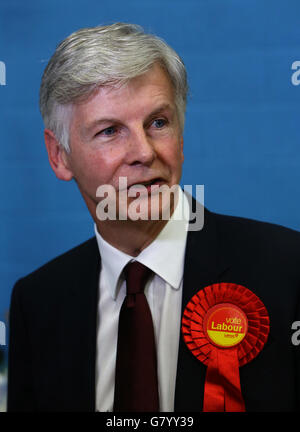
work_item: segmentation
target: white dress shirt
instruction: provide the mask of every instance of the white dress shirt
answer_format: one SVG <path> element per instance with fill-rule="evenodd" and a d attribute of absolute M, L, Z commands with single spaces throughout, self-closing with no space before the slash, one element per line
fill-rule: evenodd
<path fill-rule="evenodd" d="M 121 274 L 128 261 L 138 261 L 150 268 L 155 273 L 146 285 L 145 292 L 152 315 L 157 351 L 158 375 L 160 406 L 160 411 L 174 411 L 175 384 L 176 378 L 178 351 L 181 323 L 181 306 L 183 273 L 188 221 L 180 216 L 189 214 L 189 205 L 186 197 L 179 187 L 179 200 L 172 216 L 155 240 L 149 245 L 136 257 L 128 255 L 109 244 L 99 235 L 95 224 L 95 232 L 101 257 L 101 268 L 99 282 L 98 324 L 97 333 L 96 382 L 96 411 L 112 411 L 114 398 L 115 364 L 116 358 L 119 312 L 126 294 L 126 284 Z"/>

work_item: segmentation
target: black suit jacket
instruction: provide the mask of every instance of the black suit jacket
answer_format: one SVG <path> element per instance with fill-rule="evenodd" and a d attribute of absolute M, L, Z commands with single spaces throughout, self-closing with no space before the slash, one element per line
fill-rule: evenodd
<path fill-rule="evenodd" d="M 95 371 L 98 283 L 101 264 L 96 239 L 92 238 L 86 242 L 48 263 L 33 273 L 17 282 L 13 290 L 11 302 L 8 384 L 8 411 L 95 411 Z M 251 362 L 240 369 L 241 387 L 247 411 L 299 411 L 300 367 L 300 347 L 294 346 L 291 341 L 293 321 L 300 320 L 299 302 L 300 286 L 300 233 L 282 227 L 240 218 L 218 215 L 205 210 L 204 228 L 200 231 L 188 231 L 184 273 L 182 312 L 193 295 L 205 286 L 218 282 L 230 282 L 243 285 L 255 293 L 264 303 L 270 316 L 270 332 L 268 340 L 261 353 Z M 206 367 L 195 358 L 186 347 L 181 336 L 179 351 L 176 384 L 175 411 L 202 411 Z"/>

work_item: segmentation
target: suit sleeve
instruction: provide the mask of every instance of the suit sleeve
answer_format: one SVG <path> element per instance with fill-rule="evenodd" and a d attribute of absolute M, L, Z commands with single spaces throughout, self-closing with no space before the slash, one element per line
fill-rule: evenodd
<path fill-rule="evenodd" d="M 18 281 L 14 287 L 11 298 L 9 317 L 9 343 L 8 366 L 8 379 L 7 402 L 7 412 L 35 411 L 33 383 L 33 376 L 31 352 L 30 345 L 31 341 L 29 339 L 21 301 L 21 290 L 22 282 Z"/>

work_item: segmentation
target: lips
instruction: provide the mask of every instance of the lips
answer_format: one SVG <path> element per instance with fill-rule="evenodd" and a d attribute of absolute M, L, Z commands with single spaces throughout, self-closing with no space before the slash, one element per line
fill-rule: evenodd
<path fill-rule="evenodd" d="M 156 185 L 158 186 L 164 183 L 164 180 L 161 178 L 155 178 L 153 179 L 134 183 L 129 186 L 128 185 L 128 189 L 132 187 L 136 188 L 137 187 L 143 186 L 148 188 L 154 185 L 156 186 Z"/>

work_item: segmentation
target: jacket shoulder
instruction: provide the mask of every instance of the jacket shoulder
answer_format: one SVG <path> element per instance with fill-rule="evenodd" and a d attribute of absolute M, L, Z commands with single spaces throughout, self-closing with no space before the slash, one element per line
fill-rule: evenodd
<path fill-rule="evenodd" d="M 215 213 L 210 213 L 215 222 L 219 238 L 224 243 L 228 244 L 230 248 L 234 245 L 240 248 L 245 247 L 249 247 L 256 250 L 267 252 L 271 255 L 275 254 L 280 255 L 284 255 L 287 257 L 292 257 L 300 263 L 300 232 L 277 224 L 240 217 L 224 215 Z"/>
<path fill-rule="evenodd" d="M 290 228 L 280 225 L 273 223 L 261 221 L 256 220 L 243 217 L 234 216 L 215 213 L 209 212 L 212 217 L 216 220 L 218 226 L 223 226 L 232 233 L 237 232 L 242 232 L 247 233 L 251 235 L 255 234 L 265 236 L 275 236 L 276 238 L 289 239 L 295 239 L 296 242 L 300 240 L 300 232 Z"/>
<path fill-rule="evenodd" d="M 88 240 L 56 257 L 51 260 L 32 272 L 18 280 L 15 285 L 14 289 L 26 288 L 26 290 L 40 290 L 40 286 L 51 286 L 55 291 L 55 287 L 69 285 L 72 280 L 76 281 L 89 265 L 99 261 L 99 252 L 96 238 L 93 237 Z"/>

